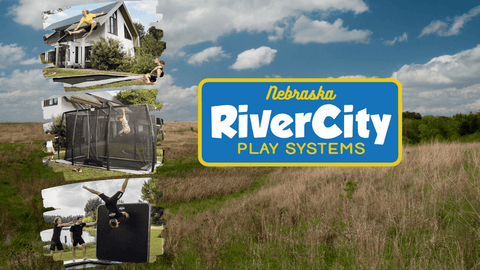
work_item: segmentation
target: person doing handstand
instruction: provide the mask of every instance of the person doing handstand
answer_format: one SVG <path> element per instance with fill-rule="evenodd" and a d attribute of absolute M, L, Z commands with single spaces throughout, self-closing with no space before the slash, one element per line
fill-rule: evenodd
<path fill-rule="evenodd" d="M 90 13 L 88 10 L 84 9 L 82 12 L 83 15 L 79 23 L 75 29 L 74 31 L 67 31 L 70 35 L 79 33 L 88 32 L 87 36 L 90 36 L 93 30 L 97 25 L 97 23 L 92 19 L 100 15 L 104 15 L 104 12 L 97 14 Z M 88 27 L 78 30 L 78 28 L 83 24 L 81 23 L 86 23 Z"/>
<path fill-rule="evenodd" d="M 104 194 L 94 190 L 86 187 L 87 186 L 83 186 L 83 188 L 89 191 L 94 194 L 98 195 L 105 203 L 106 207 L 108 211 L 109 221 L 110 226 L 113 227 L 118 227 L 120 223 L 118 219 L 123 217 L 128 218 L 129 214 L 126 212 L 120 212 L 117 205 L 118 200 L 121 198 L 125 191 L 126 187 L 128 183 L 128 177 L 124 182 L 122 186 L 122 189 L 116 193 L 111 197 L 109 197 Z"/>
<path fill-rule="evenodd" d="M 156 59 L 158 60 L 156 60 L 154 61 L 157 66 L 149 73 L 144 75 L 145 79 L 146 79 L 147 83 L 155 82 L 157 79 L 158 78 L 163 77 L 164 73 L 163 69 L 165 66 L 165 61 Z"/>

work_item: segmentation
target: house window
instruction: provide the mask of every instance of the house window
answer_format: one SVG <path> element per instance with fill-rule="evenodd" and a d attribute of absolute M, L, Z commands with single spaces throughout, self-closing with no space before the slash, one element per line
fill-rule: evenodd
<path fill-rule="evenodd" d="M 129 32 L 127 27 L 126 26 L 125 24 L 124 27 L 124 37 L 129 40 L 132 40 L 132 38 Z"/>
<path fill-rule="evenodd" d="M 58 105 L 58 98 L 53 98 L 55 99 L 44 100 L 44 107 Z"/>
<path fill-rule="evenodd" d="M 85 48 L 85 53 L 86 61 L 90 61 L 92 52 L 92 46 L 88 46 L 86 47 Z"/>
<path fill-rule="evenodd" d="M 115 35 L 118 35 L 117 26 L 117 11 L 115 11 L 111 17 L 109 19 L 109 30 L 108 32 Z"/>

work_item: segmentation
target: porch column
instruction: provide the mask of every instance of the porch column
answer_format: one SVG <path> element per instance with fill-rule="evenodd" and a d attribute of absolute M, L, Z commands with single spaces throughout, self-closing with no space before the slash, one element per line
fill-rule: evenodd
<path fill-rule="evenodd" d="M 58 67 L 59 67 L 58 62 L 59 53 L 60 45 L 58 42 L 56 48 L 55 62 L 55 66 Z"/>
<path fill-rule="evenodd" d="M 82 69 L 85 69 L 85 61 L 86 57 L 85 46 L 85 39 L 87 38 L 83 38 L 82 40 L 81 51 L 81 58 L 80 60 L 82 64 L 81 63 Z"/>

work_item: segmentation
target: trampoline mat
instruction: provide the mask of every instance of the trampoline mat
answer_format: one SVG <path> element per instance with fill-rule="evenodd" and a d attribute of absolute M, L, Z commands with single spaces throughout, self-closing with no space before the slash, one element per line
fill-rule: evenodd
<path fill-rule="evenodd" d="M 120 75 L 96 74 L 91 74 L 93 75 L 77 76 L 71 76 L 67 77 L 53 78 L 53 82 L 60 82 L 70 84 L 76 84 L 86 82 L 95 81 L 99 81 L 109 79 L 121 78 L 128 77 L 124 75 Z"/>

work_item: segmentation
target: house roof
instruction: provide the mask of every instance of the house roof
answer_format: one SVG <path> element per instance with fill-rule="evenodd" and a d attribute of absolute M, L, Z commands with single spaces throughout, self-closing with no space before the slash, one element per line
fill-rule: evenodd
<path fill-rule="evenodd" d="M 109 102 L 113 105 L 117 106 L 119 105 L 123 105 L 120 101 L 106 91 L 102 92 L 98 92 L 92 93 L 89 94 L 95 97 L 99 100 L 106 103 Z"/>
<path fill-rule="evenodd" d="M 52 24 L 45 28 L 45 30 L 53 30 L 67 26 L 70 26 L 71 24 L 78 23 L 83 15 L 80 12 L 80 14 Z M 90 13 L 94 13 L 97 14 L 103 12 L 108 15 L 109 15 L 110 11 L 112 13 L 120 7 L 123 3 L 124 2 L 115 2 L 93 10 L 90 10 Z M 106 17 L 108 19 L 109 16 L 103 16 L 101 17 Z"/>

